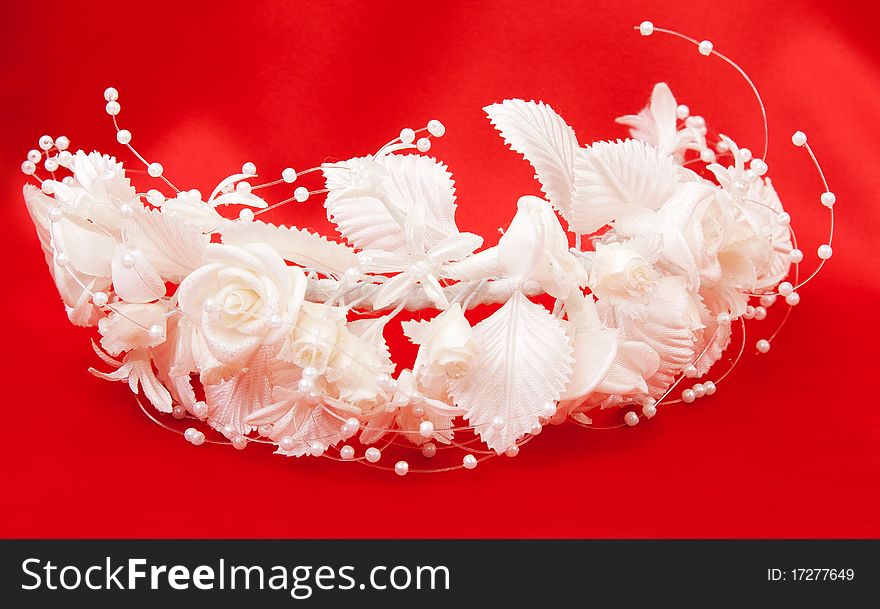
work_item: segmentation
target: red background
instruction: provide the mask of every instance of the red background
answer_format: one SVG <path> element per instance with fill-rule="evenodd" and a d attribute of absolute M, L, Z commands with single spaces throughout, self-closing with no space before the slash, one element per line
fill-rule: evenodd
<path fill-rule="evenodd" d="M 1 536 L 434 537 L 460 536 L 665 537 L 876 537 L 880 532 L 880 410 L 876 405 L 877 313 L 878 170 L 872 149 L 880 134 L 880 68 L 874 16 L 840 2 L 639 3 L 630 1 L 535 4 L 506 1 L 482 3 L 342 3 L 333 5 L 284 3 L 16 3 L 6 5 L 0 31 L 3 133 L 1 188 L 7 203 L 2 242 L 6 304 L 3 403 Z M 250 159 L 267 175 L 373 151 L 405 127 L 440 118 L 449 130 L 432 151 L 450 165 L 458 186 L 460 228 L 497 240 L 496 227 L 508 224 L 518 195 L 538 192 L 529 165 L 505 148 L 481 111 L 482 106 L 509 96 L 550 102 L 575 128 L 582 143 L 626 135 L 612 118 L 641 109 L 655 80 L 667 80 L 678 97 L 717 129 L 760 151 L 760 116 L 745 84 L 725 65 L 670 37 L 642 38 L 630 28 L 644 19 L 706 39 L 744 65 L 764 94 L 771 122 L 770 172 L 798 230 L 810 264 L 828 218 L 817 200 L 822 189 L 805 153 L 789 144 L 792 131 L 806 130 L 839 199 L 835 255 L 826 273 L 802 292 L 803 301 L 768 356 L 749 356 L 716 396 L 689 407 L 671 407 L 633 430 L 589 431 L 570 426 L 550 428 L 513 459 L 497 459 L 470 471 L 402 479 L 388 473 L 321 460 L 285 460 L 262 451 L 193 446 L 147 422 L 123 385 L 98 381 L 85 372 L 96 360 L 87 342 L 92 332 L 68 325 L 21 201 L 19 165 L 41 134 L 67 134 L 77 147 L 130 157 L 115 142 L 100 94 L 111 83 L 121 91 L 121 124 L 134 133 L 133 144 L 150 159 L 161 160 L 173 182 L 205 191 Z M 324 227 L 320 203 L 313 201 L 275 217 L 302 226 Z"/>

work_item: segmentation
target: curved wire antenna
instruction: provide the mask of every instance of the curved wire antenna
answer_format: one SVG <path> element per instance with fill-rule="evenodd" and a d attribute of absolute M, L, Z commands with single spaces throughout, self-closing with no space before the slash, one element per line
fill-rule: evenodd
<path fill-rule="evenodd" d="M 655 32 L 666 34 L 686 41 L 695 45 L 703 55 L 714 55 L 735 69 L 747 83 L 754 95 L 760 107 L 762 118 L 764 136 L 763 153 L 761 157 L 766 163 L 769 145 L 769 135 L 767 115 L 765 105 L 757 87 L 745 71 L 735 62 L 727 56 L 714 49 L 712 44 L 709 40 L 699 41 L 678 31 L 654 26 L 650 23 L 650 28 L 645 26 L 650 22 L 643 22 L 643 24 L 634 27 L 633 29 L 641 32 L 643 36 L 648 36 Z"/>

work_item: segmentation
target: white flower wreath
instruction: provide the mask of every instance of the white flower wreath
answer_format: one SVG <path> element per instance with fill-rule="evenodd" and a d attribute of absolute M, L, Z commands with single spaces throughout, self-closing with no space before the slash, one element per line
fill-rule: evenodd
<path fill-rule="evenodd" d="M 173 186 L 159 163 L 147 163 L 131 146 L 131 132 L 117 127 L 118 93 L 113 87 L 104 92 L 118 137 L 175 195 L 167 198 L 156 189 L 138 194 L 113 156 L 68 151 L 69 139 L 44 136 L 21 167 L 42 184 L 25 186 L 23 195 L 71 323 L 97 327 L 101 337 L 94 350 L 113 372 L 90 371 L 106 380 L 125 381 L 160 412 L 208 423 L 239 450 L 252 442 L 273 444 L 283 456 L 321 455 L 378 465 L 384 448 L 400 438 L 431 459 L 440 448 L 457 447 L 467 452 L 456 466 L 417 471 L 475 467 L 479 455 L 514 454 L 549 421 L 591 425 L 590 410 L 616 407 L 624 426 L 655 416 L 658 406 L 713 394 L 722 374 L 671 395 L 684 379 L 706 376 L 731 343 L 736 320 L 763 319 L 779 294 L 791 308 L 799 302 L 799 280 L 784 281 L 804 256 L 794 242 L 790 219 L 767 177 L 766 145 L 761 159 L 721 134 L 712 142 L 704 119 L 676 101 L 667 85 L 659 82 L 641 113 L 619 118 L 633 139 L 595 142 L 582 148 L 573 130 L 548 104 L 512 99 L 484 108 L 507 144 L 532 164 L 545 198 L 524 195 L 497 246 L 481 249 L 483 238 L 457 229 L 455 186 L 445 164 L 423 155 L 446 130 L 436 119 L 417 131 L 407 129 L 375 154 L 297 172 L 286 168 L 279 179 L 258 185 L 252 162 L 221 182 L 209 197 Z M 324 193 L 327 214 L 347 244 L 331 241 L 306 230 L 266 223 L 256 217 L 268 210 Z M 412 368 L 396 372 L 383 332 L 404 311 L 439 311 L 429 320 L 402 322 L 402 332 L 419 348 Z M 264 187 L 291 185 L 310 172 L 324 175 L 324 189 L 294 188 L 291 198 L 271 205 L 259 194 Z M 720 55 L 711 46 L 644 22 L 637 29 L 645 36 L 660 31 L 692 41 L 704 55 Z M 478 304 L 498 305 L 489 316 L 473 326 L 464 313 Z M 458 441 L 456 433 L 472 430 L 489 450 Z M 181 433 L 195 446 L 207 441 L 203 432 L 192 426 Z M 243 206 L 237 219 L 225 219 L 217 210 L 230 204 Z M 835 201 L 819 168 L 824 187 L 821 202 L 831 210 Z M 831 255 L 830 239 L 817 250 L 820 267 Z M 802 131 L 792 137 L 816 161 Z M 757 352 L 767 352 L 775 333 L 756 343 Z M 355 436 L 366 449 L 361 456 L 347 441 Z M 399 460 L 393 470 L 406 475 L 410 461 Z M 36 175 L 38 163 L 51 175 L 43 180 Z"/>

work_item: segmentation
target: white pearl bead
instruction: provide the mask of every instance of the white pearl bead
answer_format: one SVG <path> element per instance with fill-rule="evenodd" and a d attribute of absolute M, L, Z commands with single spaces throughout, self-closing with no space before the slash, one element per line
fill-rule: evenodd
<path fill-rule="evenodd" d="M 407 144 L 412 144 L 415 140 L 415 133 L 413 129 L 409 128 L 405 128 L 401 130 L 399 137 L 402 143 Z"/>
<path fill-rule="evenodd" d="M 751 170 L 755 172 L 758 176 L 762 176 L 766 174 L 769 168 L 767 164 L 761 159 L 753 159 L 750 164 Z"/>
<path fill-rule="evenodd" d="M 343 445 L 340 450 L 340 457 L 344 460 L 350 460 L 354 458 L 355 454 L 355 450 L 352 446 L 348 445 Z"/>
<path fill-rule="evenodd" d="M 520 450 L 518 445 L 514 444 L 505 450 L 505 455 L 511 458 L 515 457 L 519 454 Z"/>
<path fill-rule="evenodd" d="M 639 31 L 642 36 L 649 36 L 653 33 L 654 29 L 654 24 L 650 21 L 643 21 L 639 26 Z"/>
<path fill-rule="evenodd" d="M 124 268 L 129 269 L 133 268 L 136 262 L 134 256 L 130 253 L 124 253 L 121 259 L 121 263 Z"/>
<path fill-rule="evenodd" d="M 704 40 L 699 43 L 698 47 L 699 53 L 705 56 L 710 55 L 713 49 L 713 43 L 708 40 Z"/>
<path fill-rule="evenodd" d="M 786 297 L 786 303 L 791 306 L 797 306 L 800 302 L 800 296 L 797 292 L 793 292 Z"/>
<path fill-rule="evenodd" d="M 541 408 L 540 413 L 542 417 L 548 418 L 553 417 L 556 413 L 557 409 L 557 405 L 553 402 L 546 402 Z"/>
<path fill-rule="evenodd" d="M 690 112 L 689 106 L 683 104 L 679 104 L 676 109 L 676 115 L 679 120 L 684 120 L 689 116 Z"/>
<path fill-rule="evenodd" d="M 715 162 L 716 158 L 715 153 L 710 149 L 707 148 L 700 151 L 700 160 L 706 163 L 711 163 Z"/>
<path fill-rule="evenodd" d="M 181 420 L 185 418 L 187 413 L 185 408 L 180 405 L 174 405 L 172 409 L 172 417 L 178 420 Z"/>
<path fill-rule="evenodd" d="M 822 205 L 823 205 L 829 208 L 833 207 L 836 202 L 836 196 L 833 192 L 827 191 L 822 194 L 820 198 Z"/>
<path fill-rule="evenodd" d="M 716 318 L 717 322 L 722 325 L 726 325 L 731 323 L 731 315 L 727 312 L 721 312 Z"/>
<path fill-rule="evenodd" d="M 798 264 L 803 261 L 804 255 L 802 250 L 796 248 L 789 251 L 788 257 L 790 261 L 795 264 Z"/>
<path fill-rule="evenodd" d="M 754 306 L 750 305 L 748 305 L 743 315 L 744 319 L 753 319 L 755 314 L 755 310 Z"/>
<path fill-rule="evenodd" d="M 401 460 L 396 463 L 394 467 L 395 473 L 400 476 L 405 476 L 409 470 L 409 466 L 408 462 Z"/>
<path fill-rule="evenodd" d="M 477 467 L 478 462 L 475 456 L 471 454 L 466 454 L 463 459 L 463 468 L 471 470 Z"/>
<path fill-rule="evenodd" d="M 360 421 L 355 417 L 351 417 L 346 420 L 345 424 L 352 434 L 357 432 L 360 427 Z"/>
<path fill-rule="evenodd" d="M 209 408 L 205 402 L 197 402 L 193 407 L 193 414 L 197 417 L 201 419 L 207 416 Z"/>
<path fill-rule="evenodd" d="M 833 254 L 833 251 L 830 245 L 826 244 L 822 244 L 817 250 L 817 254 L 819 258 L 823 260 L 827 260 L 831 258 Z"/>
<path fill-rule="evenodd" d="M 778 293 L 784 297 L 790 295 L 793 291 L 793 285 L 789 282 L 786 281 L 779 284 L 777 289 Z"/>
<path fill-rule="evenodd" d="M 416 143 L 416 147 L 419 152 L 424 153 L 429 151 L 431 147 L 431 143 L 430 139 L 426 138 L 420 138 Z"/>
<path fill-rule="evenodd" d="M 412 412 L 414 416 L 418 417 L 422 417 L 426 415 L 426 410 L 424 406 L 419 404 L 417 404 L 412 407 Z"/>
<path fill-rule="evenodd" d="M 252 162 L 247 162 L 242 165 L 241 173 L 246 175 L 255 176 L 257 171 L 256 170 L 256 165 Z"/>
<path fill-rule="evenodd" d="M 272 313 L 268 318 L 268 322 L 270 326 L 274 328 L 278 328 L 282 325 L 283 321 L 282 316 L 276 313 Z"/>
<path fill-rule="evenodd" d="M 309 192 L 307 188 L 303 187 L 297 187 L 294 192 L 294 197 L 296 201 L 301 203 L 306 201 L 309 197 Z"/>
<path fill-rule="evenodd" d="M 118 98 L 118 92 L 116 88 L 112 87 L 107 87 L 104 92 L 104 97 L 105 101 L 116 101 Z"/>
<path fill-rule="evenodd" d="M 70 263 L 70 259 L 69 255 L 65 252 L 58 252 L 55 257 L 56 262 L 61 268 L 66 267 Z"/>
<path fill-rule="evenodd" d="M 279 445 L 280 449 L 286 452 L 293 451 L 296 446 L 296 442 L 295 439 L 289 436 L 285 436 L 280 439 Z"/>
<path fill-rule="evenodd" d="M 624 417 L 625 423 L 629 426 L 634 426 L 638 424 L 640 419 L 636 413 L 631 411 L 626 413 Z"/>
<path fill-rule="evenodd" d="M 684 373 L 686 377 L 691 378 L 696 378 L 699 373 L 698 369 L 692 364 L 684 368 Z"/>
<path fill-rule="evenodd" d="M 792 143 L 796 146 L 803 146 L 807 143 L 807 138 L 806 134 L 802 131 L 796 131 L 792 136 Z"/>
<path fill-rule="evenodd" d="M 767 311 L 765 307 L 761 306 L 757 306 L 759 307 L 755 307 L 755 313 L 754 318 L 759 321 L 766 319 L 767 315 Z"/>
<path fill-rule="evenodd" d="M 165 332 L 164 327 L 158 324 L 154 324 L 149 328 L 148 332 L 150 337 L 154 339 L 158 339 L 163 337 Z"/>
<path fill-rule="evenodd" d="M 248 223 L 254 221 L 254 212 L 249 208 L 242 208 L 239 213 L 239 219 L 243 222 Z"/>
<path fill-rule="evenodd" d="M 716 143 L 715 149 L 719 154 L 728 152 L 729 151 L 729 147 L 728 143 L 723 140 L 721 140 Z"/>
<path fill-rule="evenodd" d="M 789 226 L 791 219 L 790 214 L 786 212 L 780 212 L 777 216 L 777 222 L 782 226 Z"/>
<path fill-rule="evenodd" d="M 543 430 L 543 426 L 540 424 L 535 424 L 531 429 L 529 432 L 531 435 L 536 436 L 541 434 Z"/>
<path fill-rule="evenodd" d="M 130 218 L 133 216 L 134 210 L 131 204 L 127 203 L 124 203 L 119 206 L 119 210 L 120 214 L 123 218 Z"/>
<path fill-rule="evenodd" d="M 36 166 L 33 162 L 29 161 L 24 161 L 21 165 L 21 171 L 26 175 L 33 175 L 36 170 Z"/>
<path fill-rule="evenodd" d="M 771 343 L 765 339 L 761 339 L 756 342 L 756 348 L 758 352 L 762 353 L 766 353 L 770 351 Z"/>
<path fill-rule="evenodd" d="M 442 122 L 436 119 L 432 119 L 427 123 L 427 127 L 428 131 L 432 136 L 437 137 L 442 137 L 445 133 L 446 129 Z"/>
<path fill-rule="evenodd" d="M 237 432 L 234 426 L 229 423 L 222 428 L 221 432 L 228 440 L 236 436 Z"/>
<path fill-rule="evenodd" d="M 158 162 L 154 162 L 149 164 L 147 171 L 150 176 L 156 178 L 160 177 L 163 173 L 164 169 L 162 165 Z"/>
<path fill-rule="evenodd" d="M 198 446 L 204 443 L 205 439 L 204 434 L 200 431 L 194 428 L 190 427 L 185 430 L 184 435 L 185 439 L 193 445 Z"/>
<path fill-rule="evenodd" d="M 147 191 L 146 196 L 148 203 L 156 207 L 161 206 L 165 201 L 165 196 L 159 191 L 155 189 L 151 189 Z"/>
<path fill-rule="evenodd" d="M 68 150 L 64 150 L 58 154 L 58 161 L 62 166 L 66 167 L 70 167 L 72 164 L 73 154 Z M 67 176 L 72 177 L 73 176 Z"/>
<path fill-rule="evenodd" d="M 246 448 L 249 442 L 245 436 L 239 435 L 231 439 L 231 445 L 238 450 L 242 450 Z"/>
<path fill-rule="evenodd" d="M 434 426 L 433 422 L 429 421 L 422 421 L 419 425 L 419 435 L 425 438 L 429 438 L 433 436 L 434 432 Z"/>
<path fill-rule="evenodd" d="M 42 154 L 39 150 L 33 149 L 28 152 L 27 156 L 27 160 L 35 164 L 40 162 L 42 158 Z"/>
<path fill-rule="evenodd" d="M 259 435 L 264 437 L 268 437 L 272 433 L 273 427 L 270 423 L 269 425 L 260 425 L 257 429 Z"/>
<path fill-rule="evenodd" d="M 706 394 L 704 385 L 700 383 L 696 383 L 692 388 L 697 399 L 698 398 L 703 398 Z"/>
<path fill-rule="evenodd" d="M 324 443 L 317 441 L 313 441 L 310 445 L 310 452 L 311 456 L 315 457 L 319 457 L 323 455 L 326 449 Z"/>
<path fill-rule="evenodd" d="M 503 417 L 499 416 L 495 416 L 492 420 L 491 425 L 493 430 L 500 431 L 505 427 L 506 423 Z"/>
<path fill-rule="evenodd" d="M 99 291 L 93 294 L 92 299 L 94 305 L 98 307 L 102 307 L 107 304 L 108 300 L 108 296 L 105 292 Z"/>
<path fill-rule="evenodd" d="M 121 110 L 120 104 L 116 101 L 108 101 L 105 107 L 105 110 L 108 115 L 114 116 L 118 115 Z"/>
<path fill-rule="evenodd" d="M 379 461 L 381 457 L 381 451 L 377 448 L 371 447 L 366 450 L 365 455 L 366 460 L 371 463 L 375 463 Z"/>
<path fill-rule="evenodd" d="M 681 398 L 684 403 L 691 403 L 695 401 L 696 397 L 695 392 L 691 389 L 686 389 L 682 391 Z"/>
<path fill-rule="evenodd" d="M 657 412 L 656 406 L 652 404 L 647 404 L 642 407 L 642 412 L 645 417 L 649 419 L 654 417 Z"/>
<path fill-rule="evenodd" d="M 707 396 L 711 396 L 716 392 L 717 388 L 716 384 L 712 381 L 706 381 L 703 385 Z"/>
<path fill-rule="evenodd" d="M 251 184 L 245 181 L 241 181 L 236 184 L 236 192 L 243 194 L 248 194 L 251 192 L 252 188 Z"/>
<path fill-rule="evenodd" d="M 761 305 L 767 308 L 772 307 L 775 303 L 777 299 L 776 295 L 765 295 L 760 298 Z"/>
<path fill-rule="evenodd" d="M 188 192 L 190 196 L 198 201 L 202 201 L 202 194 L 200 190 L 198 189 L 193 188 L 188 191 Z"/>
<path fill-rule="evenodd" d="M 64 213 L 61 207 L 56 206 L 51 208 L 50 207 L 49 215 L 51 221 L 55 222 L 60 220 L 64 217 Z"/>
<path fill-rule="evenodd" d="M 132 138 L 131 132 L 126 129 L 122 129 L 117 132 L 116 137 L 118 143 L 124 145 L 129 144 Z"/>
<path fill-rule="evenodd" d="M 745 194 L 748 190 L 748 184 L 743 180 L 738 180 L 733 183 L 733 189 L 735 193 L 740 194 Z"/>
<path fill-rule="evenodd" d="M 750 149 L 745 147 L 744 147 L 740 149 L 740 155 L 745 162 L 749 162 L 752 158 L 752 153 Z"/>
<path fill-rule="evenodd" d="M 292 183 L 296 181 L 297 177 L 296 171 L 292 168 L 288 167 L 283 170 L 281 175 L 284 182 L 288 183 Z"/>
<path fill-rule="evenodd" d="M 436 455 L 437 451 L 437 447 L 434 443 L 429 442 L 422 445 L 421 450 L 423 456 L 427 458 L 432 458 Z"/>
<path fill-rule="evenodd" d="M 44 194 L 50 195 L 54 194 L 55 190 L 55 182 L 52 180 L 46 179 L 48 180 L 44 180 L 40 186 L 41 189 Z"/>
<path fill-rule="evenodd" d="M 49 135 L 44 135 L 39 138 L 38 144 L 41 149 L 45 151 L 51 149 L 54 143 L 53 139 Z"/>
<path fill-rule="evenodd" d="M 416 139 L 416 132 L 408 127 L 400 130 L 400 141 L 406 144 L 412 144 Z"/>

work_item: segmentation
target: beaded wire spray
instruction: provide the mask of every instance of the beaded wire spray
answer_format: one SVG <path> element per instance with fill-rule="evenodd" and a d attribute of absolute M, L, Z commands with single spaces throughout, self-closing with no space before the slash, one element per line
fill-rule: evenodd
<path fill-rule="evenodd" d="M 485 252 L 473 254 L 482 240 L 470 234 L 456 232 L 449 239 L 429 242 L 427 235 L 444 219 L 432 216 L 394 218 L 405 231 L 407 242 L 417 237 L 425 246 L 424 254 L 403 261 L 377 247 L 361 247 L 359 252 L 294 229 L 254 223 L 257 217 L 291 203 L 304 203 L 314 195 L 328 194 L 328 213 L 340 179 L 357 189 L 368 189 L 389 158 L 402 151 L 429 152 L 433 138 L 443 137 L 446 127 L 435 119 L 419 130 L 407 128 L 371 156 L 297 171 L 287 167 L 276 180 L 252 185 L 258 170 L 251 161 L 219 184 L 205 202 L 199 191 L 182 191 L 165 176 L 162 164 L 148 161 L 131 144 L 132 132 L 120 128 L 116 118 L 121 109 L 116 88 L 108 88 L 103 95 L 119 141 L 145 166 L 147 175 L 162 182 L 176 194 L 170 199 L 157 189 L 134 194 L 136 200 L 120 201 L 94 205 L 86 227 L 101 238 L 116 239 L 116 232 L 91 217 L 106 212 L 115 218 L 121 247 L 113 256 L 113 284 L 99 273 L 80 272 L 82 258 L 98 254 L 83 252 L 69 232 L 60 230 L 83 196 L 66 197 L 85 179 L 99 179 L 116 171 L 116 162 L 105 157 L 84 173 L 73 166 L 82 158 L 69 152 L 69 138 L 41 136 L 38 149 L 30 150 L 20 169 L 39 183 L 45 200 L 35 202 L 40 193 L 26 191 L 26 199 L 60 290 L 63 282 L 69 279 L 81 290 L 72 303 L 65 298 L 72 321 L 84 325 L 98 325 L 104 337 L 115 332 L 113 324 L 129 323 L 122 333 L 127 340 L 138 340 L 148 354 L 165 342 L 169 332 L 184 335 L 180 328 L 191 316 L 184 305 L 191 292 L 181 289 L 167 296 L 160 276 L 141 263 L 141 251 L 129 245 L 134 217 L 147 213 L 141 208 L 141 199 L 164 212 L 174 200 L 186 203 L 181 208 L 199 228 L 200 236 L 221 233 L 225 244 L 228 236 L 273 243 L 287 245 L 305 240 L 308 249 L 320 250 L 311 266 L 295 256 L 298 267 L 289 290 L 299 294 L 295 312 L 280 308 L 251 310 L 247 297 L 236 292 L 234 304 L 207 297 L 200 304 L 205 316 L 243 315 L 244 324 L 256 324 L 270 334 L 298 336 L 311 345 L 297 365 L 300 377 L 289 380 L 269 406 L 241 414 L 197 400 L 188 380 L 190 372 L 207 368 L 202 362 L 216 354 L 207 349 L 185 370 L 186 385 L 174 384 L 172 377 L 157 379 L 153 368 L 155 357 L 117 359 L 93 343 L 98 356 L 117 371 L 109 373 L 91 371 L 101 378 L 125 381 L 176 420 L 204 421 L 222 433 L 224 439 L 207 438 L 196 426 L 180 429 L 157 418 L 138 396 L 136 400 L 145 415 L 159 426 L 184 436 L 190 444 L 227 444 L 241 450 L 251 443 L 272 445 L 280 454 L 322 456 L 337 461 L 353 461 L 400 474 L 473 469 L 479 462 L 501 454 L 512 457 L 549 422 L 558 423 L 567 420 L 589 429 L 608 429 L 637 425 L 642 418 L 653 418 L 659 406 L 691 402 L 714 393 L 739 362 L 747 345 L 745 320 L 764 320 L 780 296 L 788 307 L 774 330 L 754 343 L 758 354 L 766 353 L 800 300 L 800 289 L 818 274 L 832 254 L 835 196 L 803 131 L 796 131 L 791 143 L 806 150 L 817 171 L 823 190 L 819 200 L 829 211 L 829 240 L 817 248 L 818 266 L 801 281 L 799 266 L 804 259 L 786 211 L 744 196 L 768 172 L 767 157 L 769 141 L 766 109 L 756 86 L 739 65 L 713 47 L 711 41 L 696 39 L 646 21 L 635 27 L 643 37 L 663 33 L 694 44 L 702 56 L 715 56 L 734 68 L 749 85 L 760 107 L 764 138 L 762 155 L 758 158 L 720 134 L 711 148 L 706 142 L 706 121 L 682 104 L 674 108 L 676 130 L 696 134 L 698 158 L 679 159 L 683 168 L 697 162 L 712 164 L 720 157 L 731 156 L 736 163 L 718 181 L 750 205 L 766 208 L 791 245 L 777 246 L 774 253 L 785 257 L 786 269 L 793 264 L 792 279 L 741 294 L 756 300 L 734 316 L 726 310 L 715 315 L 713 332 L 700 351 L 689 354 L 690 362 L 676 370 L 676 375 L 653 396 L 647 391 L 611 392 L 602 407 L 619 406 L 624 414 L 611 424 L 601 426 L 585 415 L 579 403 L 563 405 L 561 386 L 537 411 L 506 412 L 481 420 L 475 411 L 455 404 L 458 400 L 440 400 L 429 385 L 437 379 L 418 373 L 419 361 L 430 356 L 430 325 L 426 322 L 411 322 L 405 333 L 421 348 L 415 367 L 392 379 L 393 365 L 362 360 L 362 350 L 371 330 L 378 328 L 379 341 L 370 344 L 385 346 L 380 330 L 404 310 L 433 308 L 460 313 L 478 304 L 501 304 L 522 316 L 535 315 L 526 296 L 549 294 L 557 299 L 551 315 L 539 322 L 550 325 L 544 339 L 551 342 L 553 325 L 565 313 L 568 322 L 584 314 L 557 293 L 561 288 L 545 277 L 477 274 L 474 269 L 485 268 Z M 372 395 L 384 396 L 378 409 L 368 412 L 342 396 L 358 393 L 356 385 L 330 396 L 325 389 L 332 384 L 326 361 L 341 357 L 356 382 L 368 376 L 375 389 Z M 427 460 L 453 448 L 467 453 L 459 462 L 411 469 L 409 459 L 398 460 L 392 467 L 379 462 L 391 447 L 420 451 Z M 588 230 L 577 230 L 577 216 L 569 225 L 575 228 L 575 247 L 556 256 L 571 255 L 588 269 L 595 263 L 594 253 L 581 250 L 582 236 L 588 236 L 595 244 L 612 248 L 621 244 Z M 292 185 L 305 176 L 320 171 L 326 179 L 326 188 L 295 187 L 292 196 L 270 205 L 258 193 L 270 187 Z M 686 380 L 708 375 L 704 360 L 718 361 L 727 343 L 722 335 L 738 332 L 736 353 L 727 359 L 728 366 L 711 380 L 697 382 L 673 395 Z M 460 377 L 467 374 L 468 367 L 448 374 L 441 392 L 466 402 L 469 390 Z M 117 275 L 133 286 L 132 291 L 156 290 L 156 298 L 121 298 Z M 431 185 L 418 184 L 417 161 L 410 164 L 409 184 L 396 187 L 423 188 L 423 197 L 438 196 Z M 349 323 L 343 319 L 348 312 L 362 319 L 360 334 L 335 326 L 339 311 L 344 311 L 342 324 Z M 542 176 L 537 170 L 545 193 L 559 213 L 565 216 L 565 208 L 554 200 L 553 176 Z M 237 220 L 226 220 L 213 211 L 214 207 L 227 204 L 243 205 Z M 539 165 L 506 134 L 502 116 L 489 114 L 510 145 L 534 164 Z M 185 230 L 176 224 L 162 227 L 165 238 L 186 240 Z M 361 442 L 370 446 L 360 456 L 346 440 L 359 433 Z M 147 319 L 140 308 L 154 304 L 164 309 L 159 318 Z M 521 200 L 518 213 L 507 233 L 512 233 L 521 211 L 535 211 L 534 202 Z M 470 363 L 471 354 L 452 350 L 453 364 Z M 552 113 L 548 106 L 522 101 L 520 108 Z M 222 363 L 211 360 L 220 371 L 219 386 L 229 381 Z M 445 286 L 435 278 L 437 268 L 456 270 L 444 276 Z M 472 330 L 461 315 L 457 330 L 469 336 Z M 618 121 L 638 128 L 640 117 L 624 117 Z M 545 222 L 536 232 L 542 240 L 553 227 Z M 326 258 L 348 261 L 328 271 Z M 55 174 L 62 168 L 71 169 L 74 174 L 59 180 Z M 496 269 L 504 256 L 501 251 L 487 266 Z M 344 234 L 345 218 L 338 214 L 333 219 Z M 453 421 L 463 414 L 470 424 L 456 426 Z M 40 163 L 50 176 L 45 179 L 36 174 Z M 560 360 L 561 367 L 570 366 L 571 352 Z M 454 439 L 455 432 L 474 434 L 465 440 Z M 288 286 L 286 266 L 278 285 Z M 649 283 L 656 280 L 642 274 L 635 279 Z M 416 155 L 403 155 L 401 159 L 421 159 Z M 440 163 L 441 179 L 449 177 Z M 472 347 L 470 339 L 456 348 Z M 394 216 L 395 209 L 386 205 L 386 212 Z M 301 308 L 318 304 L 321 310 Z M 246 376 L 247 365 L 236 372 Z M 610 358 L 603 372 L 609 374 Z M 312 323 L 299 320 L 304 314 Z M 481 438 L 490 446 L 482 449 Z M 709 353 L 721 345 L 717 355 Z"/>

